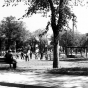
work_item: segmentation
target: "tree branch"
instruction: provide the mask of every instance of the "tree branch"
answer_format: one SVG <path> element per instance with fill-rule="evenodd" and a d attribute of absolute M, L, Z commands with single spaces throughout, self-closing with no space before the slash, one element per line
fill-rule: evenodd
<path fill-rule="evenodd" d="M 59 13 L 58 24 L 57 25 L 59 30 L 60 30 L 62 26 L 63 15 L 62 11 L 63 9 L 63 4 L 64 0 L 60 0 L 59 7 Z"/>
<path fill-rule="evenodd" d="M 49 29 L 50 22 L 48 22 L 46 28 L 44 29 L 46 29 L 43 33 L 39 35 L 41 37 L 47 33 Z"/>
<path fill-rule="evenodd" d="M 55 13 L 55 8 L 53 4 L 52 0 L 48 0 L 49 4 L 50 4 L 51 12 L 51 22 L 52 30 L 55 31 L 54 28 L 55 30 L 56 24 L 56 20 L 55 16 L 56 18 Z"/>

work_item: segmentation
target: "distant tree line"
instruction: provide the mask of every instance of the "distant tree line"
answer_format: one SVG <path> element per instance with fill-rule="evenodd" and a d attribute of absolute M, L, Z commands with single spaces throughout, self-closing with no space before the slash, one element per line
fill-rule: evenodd
<path fill-rule="evenodd" d="M 68 52 L 66 51 L 68 46 L 69 47 L 88 47 L 88 34 L 86 33 L 87 34 L 82 34 L 78 32 L 74 32 L 71 30 L 68 30 L 60 32 L 59 41 L 60 41 L 59 45 L 63 48 L 64 48 L 66 54 Z M 51 45 L 53 45 L 54 44 L 53 39 L 53 34 L 51 37 Z M 77 49 L 80 51 L 81 48 Z"/>
<path fill-rule="evenodd" d="M 31 50 L 34 54 L 36 49 L 36 45 L 38 45 L 39 51 L 39 52 L 43 52 L 44 54 L 45 50 L 46 45 L 47 47 L 48 41 L 46 35 L 45 35 L 42 37 L 38 36 L 44 32 L 42 31 L 44 30 L 39 29 L 41 30 L 36 30 L 36 31 L 32 33 L 28 30 L 27 31 L 25 25 L 24 27 L 24 22 L 18 20 L 14 17 L 12 16 L 8 16 L 10 17 L 4 17 L 2 21 L 1 19 L 0 26 L 0 43 L 1 41 L 0 46 L 0 51 L 6 50 L 5 51 L 10 49 L 14 51 L 20 51 L 27 52 L 28 49 L 32 49 Z M 36 38 L 38 37 L 38 41 Z"/>

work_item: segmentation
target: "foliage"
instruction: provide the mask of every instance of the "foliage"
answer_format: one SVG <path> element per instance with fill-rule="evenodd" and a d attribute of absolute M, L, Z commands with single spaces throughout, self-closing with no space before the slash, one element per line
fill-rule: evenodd
<path fill-rule="evenodd" d="M 9 49 L 13 44 L 13 46 L 19 43 L 20 43 L 20 42 L 25 40 L 25 36 L 26 32 L 25 34 L 25 28 L 22 21 L 17 21 L 15 17 L 9 16 L 11 17 L 5 17 L 1 22 L 1 31 L 4 36 L 6 43 L 7 49 Z"/>
<path fill-rule="evenodd" d="M 68 30 L 63 33 L 61 33 L 60 37 L 61 35 L 60 40 L 60 45 L 64 47 L 68 46 L 72 46 L 75 47 L 79 46 L 81 37 L 82 37 L 82 34 L 80 34 L 76 32 L 70 31 L 72 30 Z"/>
<path fill-rule="evenodd" d="M 49 44 L 48 43 L 47 38 L 46 36 L 48 35 L 41 36 L 43 37 L 39 36 L 39 35 L 43 33 L 43 30 L 39 29 L 40 30 L 37 30 L 30 34 L 30 36 L 27 40 L 25 44 L 27 44 L 25 46 L 31 45 L 30 46 L 32 50 L 32 52 L 35 52 L 35 48 L 36 44 L 37 44 L 39 48 L 39 52 L 40 52 L 44 51 L 45 45 Z"/>
<path fill-rule="evenodd" d="M 64 47 L 69 46 L 70 47 L 71 46 L 76 47 L 80 47 L 87 46 L 88 41 L 87 40 L 87 36 L 85 34 L 81 34 L 77 32 L 74 32 L 70 30 L 66 30 L 68 31 L 64 31 L 60 32 L 59 38 L 60 42 L 60 46 Z M 53 38 L 53 34 L 51 37 L 51 45 L 55 44 L 54 43 Z"/>
<path fill-rule="evenodd" d="M 87 41 L 88 43 L 86 35 L 82 35 L 79 42 L 79 46 L 84 47 L 88 46 L 87 45 Z"/>
<path fill-rule="evenodd" d="M 25 2 L 23 3 L 28 3 L 27 6 L 28 4 L 28 8 L 25 15 L 22 16 L 24 17 L 30 15 L 32 15 L 34 13 L 41 13 L 48 14 L 46 13 L 51 12 L 51 17 L 50 15 L 51 19 L 51 25 L 52 27 L 52 23 L 58 26 L 59 27 L 61 28 L 59 29 L 57 28 L 56 30 L 61 30 L 62 26 L 65 26 L 66 22 L 67 24 L 67 19 L 72 17 L 73 16 L 73 12 L 72 14 L 71 11 L 68 5 L 69 5 L 69 1 L 71 0 L 42 0 L 44 1 L 40 0 L 24 0 Z M 13 4 L 15 4 L 15 2 L 6 2 L 5 5 L 7 5 L 7 6 L 11 4 L 11 3 Z"/>
<path fill-rule="evenodd" d="M 60 43 L 63 47 L 70 46 L 74 46 L 73 42 L 74 44 L 73 33 L 69 31 L 68 31 L 66 32 L 61 36 Z"/>
<path fill-rule="evenodd" d="M 47 45 L 48 47 L 48 42 L 47 37 L 40 37 L 39 44 L 39 48 L 40 52 L 39 50 L 40 53 L 45 53 L 46 51 Z"/>

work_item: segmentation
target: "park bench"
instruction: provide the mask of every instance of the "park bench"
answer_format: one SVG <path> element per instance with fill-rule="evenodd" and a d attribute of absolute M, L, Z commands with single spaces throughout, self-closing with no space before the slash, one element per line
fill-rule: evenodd
<path fill-rule="evenodd" d="M 12 64 L 14 69 L 16 68 L 17 64 L 17 63 L 14 59 L 10 62 L 12 63 L 7 62 L 5 57 L 0 57 L 0 64 L 9 64 L 11 68 L 11 64 Z"/>

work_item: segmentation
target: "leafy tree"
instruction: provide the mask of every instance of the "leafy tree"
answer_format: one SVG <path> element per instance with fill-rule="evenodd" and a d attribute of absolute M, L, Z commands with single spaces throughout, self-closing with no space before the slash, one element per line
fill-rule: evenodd
<path fill-rule="evenodd" d="M 48 47 L 48 41 L 46 35 L 44 36 L 39 38 L 39 52 L 41 55 L 40 59 L 42 59 L 44 54 L 45 52 L 46 54 L 47 50 L 46 48 Z"/>
<path fill-rule="evenodd" d="M 29 38 L 28 38 L 25 44 L 27 45 L 25 45 L 27 48 L 28 49 L 29 44 L 30 46 L 30 50 L 31 48 L 32 53 L 35 53 L 35 47 L 37 43 L 38 45 L 38 40 L 37 42 L 36 37 L 32 32 Z"/>
<path fill-rule="evenodd" d="M 87 36 L 85 35 L 81 35 L 81 37 L 79 43 L 80 48 L 81 47 L 85 47 L 87 44 Z"/>
<path fill-rule="evenodd" d="M 41 36 L 41 34 L 45 32 L 42 31 L 45 31 L 40 29 L 38 30 L 37 30 L 32 33 L 31 34 L 27 41 L 26 42 L 26 46 L 29 45 L 30 45 L 31 49 L 32 47 L 32 52 L 35 52 L 35 47 L 37 43 L 39 45 L 39 49 L 42 49 L 44 50 L 44 47 L 47 43 L 48 42 L 46 37 L 45 36 L 47 35 Z M 37 40 L 37 38 L 38 38 L 38 39 Z M 40 47 L 41 47 L 42 48 L 40 48 Z M 42 50 L 40 50 L 40 51 L 41 51 Z"/>
<path fill-rule="evenodd" d="M 59 44 L 58 37 L 59 39 L 58 35 L 59 37 L 59 33 L 62 29 L 64 25 L 65 26 L 67 22 L 67 19 L 72 17 L 71 11 L 70 10 L 68 6 L 68 0 L 28 0 L 28 2 L 27 2 L 29 6 L 26 14 L 22 16 L 25 17 L 27 15 L 28 16 L 29 15 L 33 15 L 31 14 L 36 13 L 40 11 L 40 12 L 44 12 L 44 14 L 45 14 L 50 11 L 51 13 L 50 18 L 51 16 L 51 26 L 53 31 L 54 41 L 54 46 L 53 44 L 54 48 L 53 53 L 54 57 L 53 62 L 53 68 L 58 68 L 58 64 L 59 56 L 58 57 L 59 53 L 58 49 L 59 51 L 58 47 L 59 48 L 58 46 Z"/>
<path fill-rule="evenodd" d="M 77 47 L 81 46 L 80 44 L 81 44 L 81 42 L 82 40 L 81 40 L 84 35 L 83 34 L 81 34 L 75 31 L 74 32 L 70 30 L 68 30 L 65 32 L 61 34 L 60 40 L 61 40 L 60 45 L 65 47 L 65 46 L 69 46 L 70 47 L 70 46 Z M 67 42 L 67 45 L 66 45 Z M 86 36 L 85 36 L 86 37 Z M 86 39 L 86 38 L 85 39 Z"/>
<path fill-rule="evenodd" d="M 70 46 L 68 47 L 74 46 L 74 41 L 75 43 L 73 32 L 72 32 L 68 30 L 63 34 L 62 33 L 60 40 L 60 45 L 64 47 Z"/>
<path fill-rule="evenodd" d="M 67 56 L 67 51 L 66 53 L 67 47 L 71 47 L 74 46 L 74 42 L 75 42 L 73 39 L 74 35 L 73 37 L 73 32 L 69 31 L 71 30 L 68 30 L 60 32 L 59 36 L 60 46 L 64 47 L 62 48 L 65 49 L 65 53 Z M 51 38 L 51 44 L 54 44 L 53 37 L 52 35 Z"/>
<path fill-rule="evenodd" d="M 9 16 L 11 17 L 5 17 L 1 22 L 1 30 L 3 35 L 5 35 L 6 46 L 8 46 L 6 48 L 7 50 L 11 48 L 12 47 L 16 48 L 14 47 L 16 46 L 17 47 L 19 42 L 26 40 L 25 39 L 25 28 L 22 21 L 17 21 L 15 17 Z"/>

